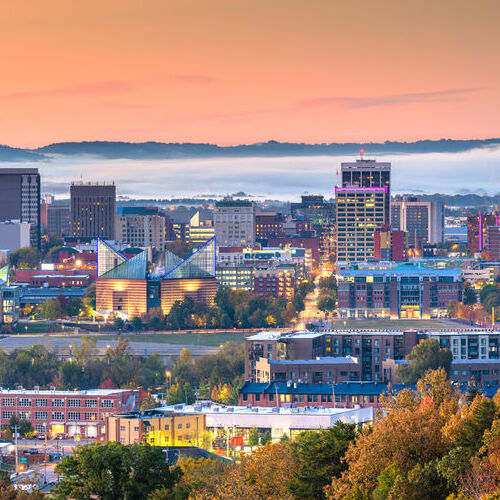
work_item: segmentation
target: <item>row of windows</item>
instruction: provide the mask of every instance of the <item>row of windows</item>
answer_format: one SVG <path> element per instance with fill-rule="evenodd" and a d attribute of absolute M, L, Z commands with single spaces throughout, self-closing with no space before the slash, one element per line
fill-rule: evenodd
<path fill-rule="evenodd" d="M 83 408 L 98 408 L 98 399 L 86 399 L 85 398 Z M 16 407 L 16 398 L 2 398 L 2 406 L 7 407 Z M 18 403 L 19 407 L 32 407 L 32 399 L 28 398 L 19 398 Z M 67 399 L 68 407 L 77 408 L 82 406 L 82 400 L 78 399 Z M 48 399 L 38 398 L 35 401 L 35 407 L 48 407 Z M 65 403 L 65 399 L 52 399 L 52 407 L 64 407 Z M 114 408 L 114 400 L 101 400 L 101 407 L 106 408 Z"/>

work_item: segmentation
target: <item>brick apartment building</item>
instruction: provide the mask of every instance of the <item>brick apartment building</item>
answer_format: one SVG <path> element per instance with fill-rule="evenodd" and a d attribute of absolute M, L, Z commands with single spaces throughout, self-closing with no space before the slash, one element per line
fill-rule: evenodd
<path fill-rule="evenodd" d="M 110 415 L 138 409 L 139 392 L 135 390 L 107 389 L 95 389 L 84 391 L 29 390 L 15 390 L 1 389 L 0 394 L 0 421 L 2 428 L 6 426 L 13 415 L 20 419 L 24 419 L 30 422 L 37 433 L 44 434 L 70 436 L 78 436 L 82 438 L 96 438 L 104 434 L 106 418 Z"/>
<path fill-rule="evenodd" d="M 356 358 L 349 356 L 344 357 L 319 357 L 315 359 L 305 360 L 269 360 L 264 357 L 260 358 L 256 363 L 256 382 L 260 383 L 273 381 L 286 382 L 323 383 L 340 383 L 348 381 L 357 381 L 361 380 L 361 365 Z"/>
<path fill-rule="evenodd" d="M 462 282 L 460 276 L 460 270 L 452 269 L 437 270 L 431 269 L 421 269 L 409 264 L 402 264 L 395 268 L 388 270 L 378 269 L 356 270 L 345 270 L 340 272 L 338 283 L 338 311 L 342 317 L 383 317 L 412 319 L 413 318 L 430 318 L 445 315 L 450 301 L 457 302 L 462 299 Z"/>
<path fill-rule="evenodd" d="M 351 356 L 357 358 L 361 381 L 384 381 L 383 364 L 386 360 L 402 361 L 419 341 L 431 337 L 437 339 L 441 347 L 450 349 L 455 360 L 499 360 L 500 335 L 499 331 L 472 330 L 460 331 L 448 330 L 427 332 L 411 330 L 343 331 L 317 332 L 263 332 L 247 337 L 245 341 L 245 380 L 256 382 L 261 375 L 258 371 L 267 371 L 260 360 L 264 357 L 267 361 L 276 360 L 287 360 L 302 361 L 296 365 L 297 370 L 306 369 L 307 361 L 328 357 L 334 358 Z M 295 375 L 292 380 L 302 378 Z"/>

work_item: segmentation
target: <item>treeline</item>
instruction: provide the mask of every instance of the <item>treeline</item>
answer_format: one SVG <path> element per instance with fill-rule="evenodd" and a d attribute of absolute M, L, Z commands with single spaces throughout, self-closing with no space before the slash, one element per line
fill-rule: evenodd
<path fill-rule="evenodd" d="M 244 358 L 243 345 L 232 343 L 225 343 L 218 353 L 192 358 L 189 349 L 183 349 L 172 369 L 168 369 L 157 354 L 142 356 L 130 354 L 126 340 L 119 340 L 115 346 L 107 349 L 103 357 L 99 357 L 95 344 L 95 340 L 84 337 L 79 345 L 72 344 L 69 349 L 69 357 L 63 358 L 59 353 L 47 350 L 43 345 L 34 345 L 24 349 L 17 349 L 9 353 L 0 350 L 0 387 L 15 389 L 20 385 L 30 389 L 36 386 L 43 388 L 54 387 L 59 390 L 103 388 L 142 388 L 150 391 L 160 387 L 167 388 L 167 403 L 172 404 L 185 402 L 193 403 L 196 397 L 218 401 L 227 404 L 237 404 L 237 390 L 243 381 L 244 371 Z M 151 401 L 152 406 L 156 406 L 156 402 Z"/>
<path fill-rule="evenodd" d="M 194 302 L 192 298 L 186 295 L 182 301 L 176 301 L 167 315 L 163 315 L 161 309 L 157 308 L 153 309 L 141 318 L 135 317 L 130 323 L 126 323 L 119 317 L 115 319 L 114 326 L 118 329 L 125 329 L 140 331 L 145 329 L 156 330 L 208 329 L 219 328 L 254 328 L 285 327 L 296 317 L 297 311 L 293 301 L 288 301 L 271 297 L 261 297 L 242 290 L 234 290 L 222 287 L 218 291 L 215 298 L 214 305 L 211 306 L 203 302 Z"/>
<path fill-rule="evenodd" d="M 115 347 L 109 347 L 102 358 L 98 358 L 94 339 L 82 338 L 80 346 L 73 344 L 70 348 L 70 357 L 63 360 L 60 354 L 47 350 L 43 345 L 34 345 L 24 349 L 17 349 L 9 353 L 0 350 L 0 385 L 5 388 L 15 389 L 19 385 L 30 389 L 37 385 L 44 389 L 52 386 L 62 390 L 101 388 L 135 387 L 152 388 L 165 382 L 163 361 L 155 354 L 146 357 L 132 355 L 128 350 L 128 345 L 126 341 L 119 341 Z"/>
<path fill-rule="evenodd" d="M 173 383 L 167 392 L 166 398 L 168 404 L 186 403 L 190 404 L 194 402 L 197 394 L 199 399 L 211 399 L 225 404 L 236 405 L 238 397 L 238 387 L 242 384 L 244 376 L 244 344 L 226 343 L 216 354 L 202 356 L 194 359 L 188 349 L 183 349 L 170 375 Z"/>

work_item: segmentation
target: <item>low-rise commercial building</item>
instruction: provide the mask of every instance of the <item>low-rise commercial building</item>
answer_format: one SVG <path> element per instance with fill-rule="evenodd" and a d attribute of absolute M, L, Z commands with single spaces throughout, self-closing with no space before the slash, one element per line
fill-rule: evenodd
<path fill-rule="evenodd" d="M 270 431 L 272 440 L 280 440 L 284 434 L 292 438 L 302 431 L 329 428 L 339 421 L 361 425 L 373 421 L 374 415 L 372 407 L 360 408 L 325 408 L 299 407 L 299 405 L 261 405 L 227 406 L 205 402 L 189 405 L 182 404 L 149 410 L 134 414 L 112 416 L 107 418 L 108 426 L 105 439 L 109 441 L 119 441 L 125 444 L 143 442 L 163 446 L 197 446 L 209 449 L 242 447 L 248 443 L 251 430 L 256 428 L 260 433 Z"/>
<path fill-rule="evenodd" d="M 148 410 L 143 412 L 108 416 L 106 420 L 106 428 L 105 441 L 117 441 L 125 445 L 144 442 L 156 446 L 187 446 L 206 447 L 205 424 L 205 414 L 184 412 Z"/>

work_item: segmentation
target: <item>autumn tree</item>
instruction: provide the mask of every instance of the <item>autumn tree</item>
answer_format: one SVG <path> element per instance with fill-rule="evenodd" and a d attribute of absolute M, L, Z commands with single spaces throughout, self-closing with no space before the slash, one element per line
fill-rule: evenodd
<path fill-rule="evenodd" d="M 289 489 L 289 478 L 297 469 L 297 464 L 288 445 L 280 443 L 266 445 L 259 448 L 250 455 L 245 455 L 241 458 L 241 462 L 227 467 L 216 489 L 216 495 L 208 498 L 216 498 L 222 500 L 233 500 L 237 498 L 243 500 L 270 499 L 279 499 L 284 500 L 294 498 Z"/>
<path fill-rule="evenodd" d="M 446 377 L 444 369 L 435 371 L 429 371 L 417 386 L 417 391 L 405 391 L 400 395 L 395 395 L 391 410 L 384 418 L 375 422 L 372 427 L 365 427 L 355 442 L 350 445 L 345 456 L 347 469 L 339 480 L 335 478 L 325 490 L 327 497 L 331 499 L 340 499 L 349 498 L 355 492 L 360 495 L 367 495 L 379 486 L 379 475 L 394 463 L 405 481 L 409 481 L 411 471 L 418 466 L 441 458 L 449 452 L 451 447 L 449 440 L 443 435 L 442 430 L 447 415 L 457 410 L 457 397 Z M 419 474 L 424 475 L 430 473 L 428 469 L 424 471 L 414 470 L 414 482 Z M 398 488 L 409 487 L 398 482 Z"/>

